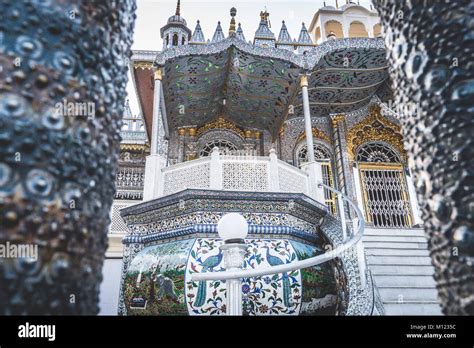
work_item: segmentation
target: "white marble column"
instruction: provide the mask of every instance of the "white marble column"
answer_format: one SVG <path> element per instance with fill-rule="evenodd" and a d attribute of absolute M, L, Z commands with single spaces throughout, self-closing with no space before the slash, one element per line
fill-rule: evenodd
<path fill-rule="evenodd" d="M 302 94 L 304 115 L 305 131 L 307 148 L 308 162 L 311 163 L 315 161 L 312 128 L 310 110 L 308 90 L 308 75 L 301 75 L 300 81 L 300 85 L 302 89 Z"/>
<path fill-rule="evenodd" d="M 162 76 L 161 69 L 157 69 L 154 74 L 154 93 L 153 112 L 152 125 L 150 154 L 146 159 L 143 197 L 143 201 L 146 201 L 160 197 L 161 192 L 159 192 L 160 184 L 162 179 L 161 170 L 164 165 L 162 158 L 158 153 L 158 147 L 159 125 L 161 93 L 161 84 Z"/>
<path fill-rule="evenodd" d="M 159 133 L 158 135 L 159 123 L 160 112 L 161 94 L 161 86 L 162 76 L 161 69 L 157 69 L 154 74 L 154 91 L 153 110 L 152 127 L 151 140 L 151 144 L 150 155 L 154 155 L 158 153 L 158 139 Z"/>
<path fill-rule="evenodd" d="M 308 89 L 308 75 L 301 75 L 300 80 L 300 85 L 302 89 L 303 108 L 304 112 L 305 130 L 307 149 L 308 162 L 305 167 L 308 174 L 309 181 L 310 197 L 323 204 L 325 204 L 324 196 L 324 192 L 322 188 L 318 187 L 318 183 L 323 181 L 322 178 L 322 169 L 320 164 L 315 161 L 313 138 L 311 119 Z"/>

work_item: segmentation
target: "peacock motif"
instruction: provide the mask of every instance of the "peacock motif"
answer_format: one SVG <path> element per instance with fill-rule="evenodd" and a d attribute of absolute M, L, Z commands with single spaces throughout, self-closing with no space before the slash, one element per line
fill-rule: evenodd
<path fill-rule="evenodd" d="M 290 281 L 289 277 L 287 273 L 283 273 L 282 275 L 283 291 L 283 302 L 286 307 L 291 307 L 293 304 L 291 293 Z M 265 246 L 262 248 L 266 249 L 266 258 L 268 263 L 272 266 L 276 266 L 284 264 L 284 261 L 279 258 L 279 257 L 271 255 L 269 246 Z"/>
<path fill-rule="evenodd" d="M 221 263 L 223 256 L 222 252 L 223 251 L 219 250 L 219 254 L 211 256 L 202 262 L 201 261 L 202 270 L 201 272 L 213 271 L 215 267 L 216 267 Z M 204 305 L 206 297 L 206 281 L 200 281 L 199 283 L 195 301 L 193 306 L 198 307 Z M 200 262 L 200 258 L 196 260 Z"/>

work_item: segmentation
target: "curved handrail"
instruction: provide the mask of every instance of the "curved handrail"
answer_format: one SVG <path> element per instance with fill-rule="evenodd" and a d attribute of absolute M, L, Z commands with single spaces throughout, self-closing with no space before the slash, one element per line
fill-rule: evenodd
<path fill-rule="evenodd" d="M 199 273 L 195 273 L 190 275 L 192 281 L 215 280 L 234 279 L 254 277 L 275 274 L 284 273 L 304 268 L 315 266 L 335 258 L 358 243 L 361 240 L 365 226 L 365 222 L 362 213 L 352 200 L 348 198 L 345 194 L 331 187 L 320 182 L 317 186 L 324 187 L 332 191 L 345 200 L 353 207 L 358 217 L 358 228 L 357 233 L 353 234 L 352 238 L 330 251 L 320 255 L 306 259 L 282 265 L 267 267 L 259 269 L 222 271 L 217 272 Z"/>

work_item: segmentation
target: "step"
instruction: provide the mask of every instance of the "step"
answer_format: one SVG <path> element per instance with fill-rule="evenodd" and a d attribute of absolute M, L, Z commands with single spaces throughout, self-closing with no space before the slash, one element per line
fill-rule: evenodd
<path fill-rule="evenodd" d="M 376 235 L 378 236 L 372 235 L 364 235 L 363 237 L 363 241 L 366 242 L 385 242 L 390 243 L 394 242 L 401 243 L 407 242 L 420 243 L 427 243 L 427 239 L 425 237 L 411 236 L 396 236 Z"/>
<path fill-rule="evenodd" d="M 409 229 L 405 230 L 383 230 L 385 229 L 371 230 L 365 229 L 364 231 L 364 235 L 377 236 L 383 235 L 386 236 L 410 236 L 425 237 L 425 235 L 424 230 L 413 230 Z"/>
<path fill-rule="evenodd" d="M 414 232 L 423 231 L 425 230 L 422 228 L 386 228 L 374 227 L 366 226 L 365 229 L 367 231 L 378 231 L 397 232 L 410 231 Z"/>
<path fill-rule="evenodd" d="M 399 275 L 374 275 L 374 279 L 376 284 L 378 288 L 387 287 L 399 286 L 422 287 L 430 287 L 435 288 L 436 284 L 434 279 L 432 275 L 420 275 L 416 274 L 411 276 Z"/>
<path fill-rule="evenodd" d="M 434 274 L 434 267 L 431 265 L 415 265 L 417 266 L 409 265 L 370 265 L 369 263 L 369 267 L 373 275 L 417 275 L 415 276 L 424 275 L 430 275 L 430 276 Z"/>
<path fill-rule="evenodd" d="M 439 304 L 430 302 L 426 303 L 420 302 L 414 302 L 412 303 L 405 303 L 401 304 L 397 303 L 384 303 L 385 313 L 387 315 L 442 315 L 441 308 Z"/>
<path fill-rule="evenodd" d="M 367 261 L 370 267 L 374 265 L 415 265 L 413 266 L 422 265 L 431 265 L 431 258 L 424 256 L 367 256 Z"/>
<path fill-rule="evenodd" d="M 366 248 L 365 250 L 367 255 L 374 256 L 418 256 L 429 257 L 429 253 L 428 250 L 418 249 L 396 249 L 376 248 Z"/>
<path fill-rule="evenodd" d="M 410 287 L 404 288 L 383 288 L 379 287 L 378 289 L 381 296 L 384 302 L 388 302 L 392 301 L 404 303 L 414 301 L 437 301 L 438 291 L 434 288 L 414 288 Z"/>
<path fill-rule="evenodd" d="M 370 248 L 403 249 L 418 249 L 427 250 L 427 243 L 402 242 L 402 243 L 393 242 L 389 243 L 385 242 L 363 241 L 363 244 L 365 248 Z"/>

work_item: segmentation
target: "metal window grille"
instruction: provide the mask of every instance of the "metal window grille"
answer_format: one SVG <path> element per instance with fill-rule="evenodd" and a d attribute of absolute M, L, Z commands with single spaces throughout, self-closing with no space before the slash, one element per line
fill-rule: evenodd
<path fill-rule="evenodd" d="M 366 221 L 377 227 L 390 227 L 407 228 L 412 226 L 412 216 L 404 168 L 400 161 L 398 154 L 385 144 L 375 143 L 370 143 L 363 146 L 358 152 L 356 159 L 359 163 L 358 165 L 365 209 Z"/>

